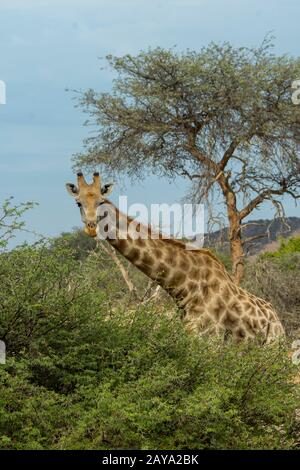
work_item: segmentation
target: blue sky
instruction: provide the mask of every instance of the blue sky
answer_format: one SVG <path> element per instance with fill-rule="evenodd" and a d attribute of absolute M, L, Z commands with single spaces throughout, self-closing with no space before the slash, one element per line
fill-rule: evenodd
<path fill-rule="evenodd" d="M 300 2 L 296 0 L 248 0 L 101 0 L 0 0 L 0 79 L 5 81 L 7 89 L 7 105 L 0 105 L 0 201 L 12 194 L 17 201 L 33 200 L 39 202 L 39 207 L 27 216 L 29 226 L 46 235 L 54 235 L 80 224 L 78 211 L 64 188 L 65 181 L 74 181 L 71 165 L 71 155 L 81 150 L 83 137 L 87 135 L 89 129 L 82 127 L 85 117 L 79 109 L 75 109 L 71 94 L 65 88 L 78 89 L 94 88 L 99 91 L 110 90 L 112 75 L 109 69 L 100 70 L 102 64 L 98 58 L 110 54 L 136 53 L 141 49 L 157 46 L 198 49 L 212 41 L 218 42 L 229 41 L 237 46 L 250 46 L 259 44 L 267 33 L 272 31 L 276 38 L 276 52 L 299 55 L 299 32 Z M 137 186 L 126 182 L 124 188 L 116 188 L 112 200 L 117 201 L 118 193 L 127 193 L 130 202 L 176 202 L 184 195 L 186 183 L 179 180 L 173 184 L 150 177 Z M 299 215 L 299 208 L 294 208 L 294 203 L 287 201 L 285 206 L 289 215 Z M 268 206 L 253 215 L 260 218 L 272 216 Z"/>

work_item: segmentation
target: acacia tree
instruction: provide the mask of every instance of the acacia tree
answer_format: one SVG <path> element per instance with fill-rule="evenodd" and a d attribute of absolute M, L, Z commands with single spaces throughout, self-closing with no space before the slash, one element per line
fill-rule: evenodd
<path fill-rule="evenodd" d="M 80 95 L 79 104 L 89 115 L 86 124 L 95 124 L 95 133 L 85 140 L 85 151 L 74 156 L 76 166 L 90 168 L 103 163 L 106 172 L 115 175 L 126 174 L 132 177 L 141 177 L 148 171 L 170 178 L 184 175 L 191 183 L 189 195 L 194 202 L 206 202 L 213 197 L 215 202 L 222 202 L 226 210 L 229 228 L 228 232 L 235 278 L 238 283 L 243 275 L 245 241 L 243 237 L 242 228 L 245 219 L 265 201 L 271 201 L 277 209 L 281 206 L 281 197 L 286 194 L 296 199 L 299 195 L 299 141 L 296 136 L 300 121 L 300 107 L 292 104 L 292 81 L 300 77 L 300 59 L 274 55 L 271 42 L 267 40 L 258 48 L 234 48 L 228 43 L 221 45 L 211 44 L 198 52 L 188 51 L 184 53 L 159 48 L 142 52 L 135 56 L 127 55 L 121 58 L 110 56 L 106 57 L 117 75 L 111 93 L 98 93 L 90 89 Z"/>

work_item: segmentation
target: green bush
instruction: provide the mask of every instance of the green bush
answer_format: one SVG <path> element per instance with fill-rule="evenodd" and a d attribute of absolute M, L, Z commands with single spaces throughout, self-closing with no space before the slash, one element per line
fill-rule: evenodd
<path fill-rule="evenodd" d="M 184 330 L 179 316 L 169 316 L 162 305 L 135 308 L 124 306 L 113 307 L 110 298 L 114 291 L 104 293 L 100 289 L 87 287 L 91 267 L 89 263 L 74 271 L 74 259 L 68 258 L 64 248 L 47 254 L 43 274 L 37 274 L 38 263 L 31 250 L 35 250 L 39 260 L 45 247 L 31 248 L 26 247 L 11 253 L 12 260 L 18 258 L 17 269 L 9 273 L 9 265 L 5 265 L 11 280 L 13 274 L 19 281 L 19 300 L 27 299 L 18 322 L 12 330 L 11 322 L 16 310 L 13 290 L 7 291 L 6 304 L 11 310 L 11 314 L 1 318 L 1 331 L 9 331 L 8 363 L 0 368 L 0 439 L 2 449 L 221 449 L 295 448 L 300 433 L 295 418 L 295 410 L 299 402 L 299 389 L 292 381 L 296 370 L 287 355 L 283 345 L 266 348 L 253 344 L 246 345 L 222 344 L 216 340 L 200 340 L 191 336 Z M 70 292 L 70 278 L 77 287 L 75 298 Z M 33 306 L 42 302 L 43 312 Z M 31 292 L 25 297 L 25 285 Z M 27 255 L 33 260 L 30 267 Z"/>
<path fill-rule="evenodd" d="M 71 250 L 75 259 L 81 261 L 85 260 L 89 254 L 95 250 L 97 246 L 97 242 L 92 238 L 86 235 L 82 229 L 75 229 L 71 232 L 64 232 L 58 237 L 52 240 L 51 245 L 54 249 L 58 246 L 63 246 Z"/>
<path fill-rule="evenodd" d="M 293 237 L 286 239 L 284 238 L 280 239 L 280 246 L 278 250 L 274 252 L 268 252 L 263 254 L 262 257 L 277 259 L 283 258 L 284 256 L 289 255 L 296 254 L 294 253 L 300 254 L 300 237 Z"/>
<path fill-rule="evenodd" d="M 300 236 L 286 240 L 282 240 L 278 250 L 271 253 L 265 253 L 259 256 L 254 263 L 248 263 L 244 282 L 244 286 L 250 291 L 272 303 L 278 312 L 288 334 L 292 336 L 299 336 L 300 328 L 300 292 L 299 288 L 300 276 Z"/>
<path fill-rule="evenodd" d="M 42 241 L 33 246 L 26 245 L 0 253 L 0 338 L 7 343 L 7 363 L 0 366 L 0 449 L 290 449 L 299 448 L 300 432 L 297 411 L 299 404 L 299 387 L 294 380 L 297 369 L 289 358 L 284 344 L 262 347 L 255 343 L 245 344 L 221 343 L 215 339 L 200 339 L 192 336 L 185 331 L 179 314 L 171 312 L 167 301 L 162 298 L 156 303 L 138 306 L 132 302 L 112 265 L 105 263 L 94 251 L 78 257 L 78 248 L 62 237 L 54 242 Z"/>

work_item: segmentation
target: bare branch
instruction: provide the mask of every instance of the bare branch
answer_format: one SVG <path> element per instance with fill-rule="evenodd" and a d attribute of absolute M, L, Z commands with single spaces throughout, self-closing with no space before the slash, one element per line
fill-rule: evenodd
<path fill-rule="evenodd" d="M 161 287 L 160 285 L 156 285 L 154 292 L 150 295 L 144 296 L 144 298 L 142 302 L 141 301 L 141 305 L 145 305 L 145 304 L 150 302 L 154 300 L 154 299 L 158 297 L 161 291 Z"/>
<path fill-rule="evenodd" d="M 121 260 L 119 259 L 115 250 L 110 244 L 106 244 L 97 240 L 97 244 L 98 248 L 106 253 L 113 261 L 120 271 L 123 278 L 127 286 L 130 293 L 134 295 L 134 297 L 137 297 L 137 292 L 135 287 L 132 281 L 131 280 L 128 272 Z"/>
<path fill-rule="evenodd" d="M 228 162 L 233 155 L 237 147 L 241 141 L 240 139 L 234 139 L 231 143 L 229 147 L 224 154 L 219 164 L 220 171 L 223 171 L 225 168 Z"/>
<path fill-rule="evenodd" d="M 247 216 L 260 204 L 265 200 L 269 199 L 269 200 L 273 199 L 272 196 L 275 195 L 283 195 L 286 191 L 285 187 L 281 189 L 276 190 L 268 189 L 263 191 L 251 201 L 247 204 L 247 206 L 242 209 L 239 213 L 240 220 L 242 220 Z"/>

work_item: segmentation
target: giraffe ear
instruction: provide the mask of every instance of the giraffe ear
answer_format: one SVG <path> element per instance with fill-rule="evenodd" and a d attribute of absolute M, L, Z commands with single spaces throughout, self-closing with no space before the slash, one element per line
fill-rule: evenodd
<path fill-rule="evenodd" d="M 114 185 L 114 183 L 108 183 L 110 184 L 106 184 L 101 188 L 101 192 L 102 196 L 108 197 L 107 196 L 112 192 Z"/>
<path fill-rule="evenodd" d="M 79 192 L 78 188 L 73 184 L 69 183 L 67 183 L 66 186 L 66 188 L 69 194 L 73 197 L 77 196 Z"/>

